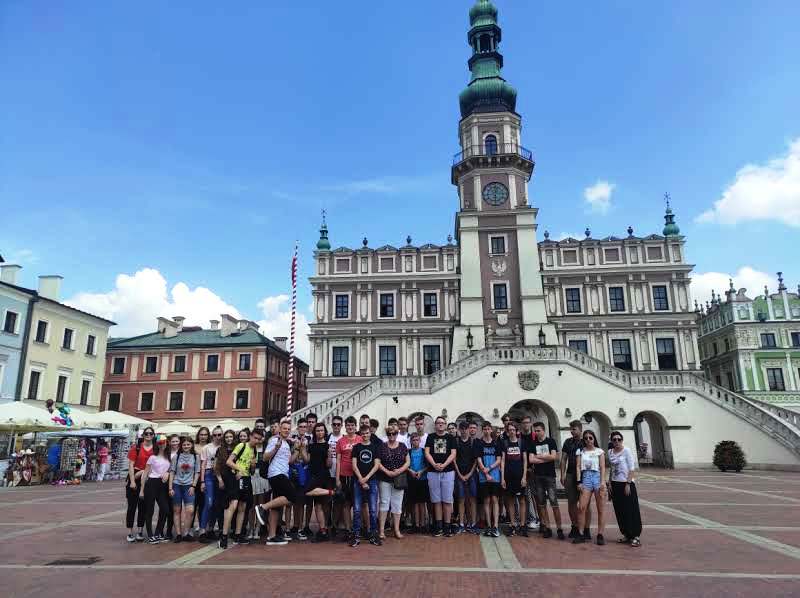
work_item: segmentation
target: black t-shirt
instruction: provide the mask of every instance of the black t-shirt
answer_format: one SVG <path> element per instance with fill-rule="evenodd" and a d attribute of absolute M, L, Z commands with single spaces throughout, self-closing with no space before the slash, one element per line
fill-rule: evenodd
<path fill-rule="evenodd" d="M 502 450 L 505 460 L 505 476 L 506 480 L 512 479 L 521 480 L 523 473 L 524 462 L 523 461 L 523 455 L 525 451 L 524 446 L 524 441 L 518 438 L 517 440 L 512 442 L 509 438 L 502 442 Z"/>
<path fill-rule="evenodd" d="M 576 473 L 576 451 L 584 447 L 584 444 L 582 438 L 575 439 L 571 436 L 564 441 L 562 448 L 562 453 L 567 455 L 568 458 L 567 463 L 567 473 Z"/>
<path fill-rule="evenodd" d="M 325 478 L 329 477 L 329 469 L 327 465 L 327 459 L 329 448 L 327 441 L 321 443 L 317 442 L 308 445 L 308 449 L 310 458 L 309 464 L 310 474 L 312 478 Z"/>
<path fill-rule="evenodd" d="M 434 433 L 428 435 L 426 442 L 426 448 L 428 448 L 431 456 L 435 463 L 444 463 L 449 457 L 452 450 L 456 448 L 456 439 L 451 435 L 446 433 L 440 437 Z M 452 462 L 442 471 L 454 471 L 454 466 Z"/>
<path fill-rule="evenodd" d="M 542 441 L 534 440 L 531 443 L 531 454 L 539 456 L 544 456 L 548 455 L 553 451 L 559 450 L 556 443 L 551 437 L 545 437 Z M 536 476 L 556 478 L 555 460 L 541 464 L 534 464 L 534 472 Z"/>
<path fill-rule="evenodd" d="M 368 475 L 374 466 L 374 460 L 379 457 L 379 449 L 371 442 L 367 444 L 360 443 L 355 445 L 352 450 L 352 458 L 356 459 L 358 469 L 362 477 Z"/>
<path fill-rule="evenodd" d="M 470 437 L 464 442 L 459 436 L 456 441 L 456 448 L 457 452 L 456 457 L 456 463 L 461 474 L 464 475 L 472 469 L 476 457 L 474 447 L 474 442 Z"/>

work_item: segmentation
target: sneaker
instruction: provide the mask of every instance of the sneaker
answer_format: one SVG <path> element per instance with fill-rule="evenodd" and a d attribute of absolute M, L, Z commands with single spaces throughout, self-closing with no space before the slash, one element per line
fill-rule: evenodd
<path fill-rule="evenodd" d="M 136 535 L 132 534 L 128 534 L 126 538 L 126 541 L 129 543 L 133 543 L 137 541 L 137 539 Z"/>
<path fill-rule="evenodd" d="M 528 528 L 527 526 L 522 526 L 520 532 L 520 534 L 524 537 L 529 537 L 529 533 Z"/>
<path fill-rule="evenodd" d="M 441 537 L 444 535 L 444 531 L 443 527 L 436 526 L 433 533 L 433 537 Z"/>
<path fill-rule="evenodd" d="M 240 534 L 238 540 L 238 544 L 243 545 L 249 545 L 251 542 L 250 538 L 246 535 L 244 534 Z"/>
<path fill-rule="evenodd" d="M 183 537 L 181 535 L 177 535 L 173 540 L 173 543 L 180 543 L 183 541 Z"/>
<path fill-rule="evenodd" d="M 601 545 L 599 546 L 605 545 L 605 542 L 603 534 L 597 534 L 596 539 L 596 540 L 597 545 Z"/>
<path fill-rule="evenodd" d="M 551 528 L 545 527 L 542 532 L 542 536 L 545 538 L 551 538 L 553 535 Z"/>
<path fill-rule="evenodd" d="M 173 538 L 173 533 L 170 531 L 168 531 L 164 537 L 166 539 L 170 542 Z"/>
<path fill-rule="evenodd" d="M 159 538 L 160 543 L 168 543 L 172 541 L 171 539 L 166 537 L 167 536 L 158 536 Z"/>
<path fill-rule="evenodd" d="M 492 537 L 497 538 L 501 537 L 500 536 L 500 533 L 498 528 L 493 528 L 492 533 Z"/>
<path fill-rule="evenodd" d="M 539 521 L 536 519 L 531 519 L 527 524 L 527 528 L 532 530 L 536 530 L 539 529 L 540 525 Z"/>
<path fill-rule="evenodd" d="M 198 537 L 197 541 L 202 544 L 208 544 L 212 541 L 212 537 L 207 533 L 203 533 Z"/>
<path fill-rule="evenodd" d="M 370 544 L 374 545 L 375 546 L 382 546 L 383 543 L 377 533 L 376 533 L 371 536 L 369 540 Z"/>
<path fill-rule="evenodd" d="M 445 527 L 444 536 L 449 538 L 453 536 L 454 534 L 453 529 L 453 525 L 451 524 L 446 524 Z"/>
<path fill-rule="evenodd" d="M 353 535 L 353 536 L 350 542 L 350 546 L 352 547 L 356 547 L 360 545 L 360 540 L 358 536 L 359 535 Z"/>
<path fill-rule="evenodd" d="M 152 545 L 159 544 L 160 540 L 158 536 L 152 536 L 147 539 L 147 543 Z"/>
<path fill-rule="evenodd" d="M 303 541 L 308 540 L 308 536 L 306 535 L 305 530 L 298 530 L 295 534 L 295 536 L 298 540 Z"/>
<path fill-rule="evenodd" d="M 234 533 L 229 535 L 232 544 L 237 545 L 241 542 L 239 535 L 238 535 Z"/>
<path fill-rule="evenodd" d="M 183 536 L 183 541 L 186 542 L 193 542 L 195 541 L 195 537 L 189 534 L 187 534 Z"/>
<path fill-rule="evenodd" d="M 570 539 L 574 539 L 578 533 L 578 531 L 577 527 L 573 526 L 572 526 L 568 535 L 569 540 Z"/>
<path fill-rule="evenodd" d="M 562 529 L 560 528 L 558 529 L 557 530 L 557 537 L 559 540 L 563 540 L 565 539 L 565 535 Z"/>
<path fill-rule="evenodd" d="M 145 538 L 142 531 L 140 529 L 135 536 L 135 541 L 138 542 L 144 542 L 145 540 Z"/>
<path fill-rule="evenodd" d="M 466 533 L 467 529 L 467 526 L 463 525 L 458 525 L 455 530 L 455 535 L 460 535 Z"/>
<path fill-rule="evenodd" d="M 585 540 L 582 535 L 579 534 L 572 538 L 572 544 L 580 544 L 585 543 Z"/>
<path fill-rule="evenodd" d="M 305 527 L 304 527 L 302 531 L 307 538 L 311 538 L 313 535 L 313 533 L 311 529 L 307 526 Z"/>
<path fill-rule="evenodd" d="M 256 506 L 255 511 L 255 515 L 260 525 L 267 525 L 267 515 L 264 510 L 261 506 Z"/>
<path fill-rule="evenodd" d="M 317 532 L 316 537 L 316 541 L 319 542 L 323 542 L 328 541 L 330 537 L 328 533 L 328 532 L 321 530 Z"/>
<path fill-rule="evenodd" d="M 592 538 L 591 535 L 589 528 L 585 528 L 583 532 L 583 536 L 584 540 L 589 541 L 591 541 Z"/>
<path fill-rule="evenodd" d="M 486 528 L 482 535 L 485 537 L 493 537 L 493 532 L 492 528 Z"/>
<path fill-rule="evenodd" d="M 275 536 L 266 540 L 266 546 L 276 546 L 287 545 L 288 541 L 284 537 L 280 536 Z"/>
<path fill-rule="evenodd" d="M 218 542 L 218 547 L 222 549 L 227 549 L 228 547 L 228 536 L 226 535 L 220 535 Z"/>

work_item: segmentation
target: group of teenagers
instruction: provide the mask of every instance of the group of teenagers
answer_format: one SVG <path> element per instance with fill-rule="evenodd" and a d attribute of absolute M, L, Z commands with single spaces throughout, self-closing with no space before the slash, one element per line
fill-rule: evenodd
<path fill-rule="evenodd" d="M 506 524 L 506 534 L 528 536 L 535 529 L 544 538 L 570 539 L 575 544 L 591 541 L 591 502 L 593 497 L 597 519 L 596 544 L 604 545 L 606 499 L 611 499 L 621 534 L 618 542 L 639 548 L 642 526 L 635 481 L 635 458 L 618 430 L 611 433 L 607 450 L 602 448 L 595 433 L 576 420 L 570 423 L 570 434 L 559 451 L 555 440 L 547 435 L 545 424 L 525 416 L 519 422 L 504 414 L 502 428 L 495 429 L 490 422 L 447 423 L 444 417 L 435 418 L 433 433 L 426 433 L 422 415 L 413 420 L 415 431 L 410 431 L 408 418 L 390 419 L 380 435 L 378 422 L 367 415 L 331 418 L 331 430 L 313 414 L 298 420 L 295 430 L 288 419 L 272 421 L 268 430 L 264 419 L 257 419 L 253 428 L 239 431 L 201 428 L 194 438 L 175 435 L 158 439 L 152 427 L 145 428 L 138 442 L 130 448 L 126 485 L 128 542 L 217 542 L 220 548 L 266 539 L 266 545 L 284 545 L 293 540 L 321 542 L 337 538 L 357 547 L 364 540 L 379 547 L 389 532 L 399 539 L 407 532 L 449 537 L 467 532 L 499 538 L 501 521 Z M 566 492 L 571 528 L 565 536 L 557 492 L 557 473 Z M 312 518 L 316 518 L 316 534 L 311 531 Z M 153 527 L 156 506 L 159 514 Z"/>

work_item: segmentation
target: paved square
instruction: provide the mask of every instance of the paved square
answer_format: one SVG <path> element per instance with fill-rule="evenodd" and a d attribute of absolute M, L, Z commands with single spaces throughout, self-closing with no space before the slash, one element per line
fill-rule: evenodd
<path fill-rule="evenodd" d="M 408 536 L 403 541 L 388 539 L 382 548 L 365 544 L 355 549 L 340 543 L 315 544 L 294 542 L 285 547 L 233 546 L 226 551 L 197 544 L 128 545 L 123 538 L 124 492 L 120 482 L 74 487 L 46 487 L 0 489 L 0 563 L 4 596 L 136 596 L 215 595 L 233 590 L 285 596 L 326 596 L 353 589 L 365 595 L 442 596 L 454 595 L 495 596 L 502 592 L 597 596 L 598 592 L 620 596 L 800 596 L 800 473 L 764 472 L 725 474 L 708 470 L 647 471 L 641 475 L 639 484 L 644 527 L 640 550 L 615 544 L 619 535 L 610 505 L 605 547 L 531 538 L 491 539 L 463 535 L 452 539 Z M 95 564 L 50 564 L 66 560 L 92 559 Z"/>

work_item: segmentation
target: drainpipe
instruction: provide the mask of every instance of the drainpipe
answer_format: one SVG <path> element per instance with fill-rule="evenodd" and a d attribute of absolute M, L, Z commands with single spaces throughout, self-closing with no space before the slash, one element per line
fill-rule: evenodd
<path fill-rule="evenodd" d="M 25 330 L 23 335 L 18 376 L 15 393 L 14 401 L 22 401 L 22 389 L 27 358 L 29 339 L 32 326 L 32 319 L 34 304 L 39 301 L 38 295 L 32 296 L 28 304 Z"/>

